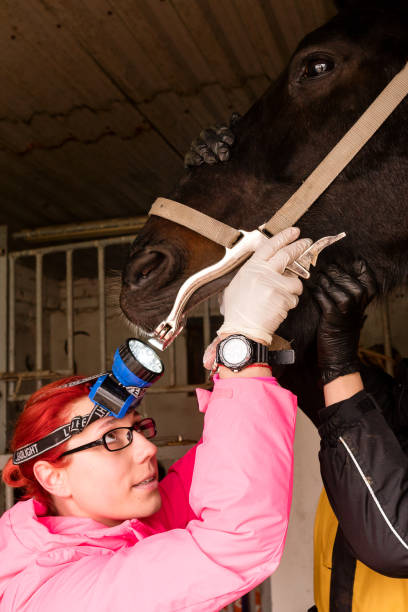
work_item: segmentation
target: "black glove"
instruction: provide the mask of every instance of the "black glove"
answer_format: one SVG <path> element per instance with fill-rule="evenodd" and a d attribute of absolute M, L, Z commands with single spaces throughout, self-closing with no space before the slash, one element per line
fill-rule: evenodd
<path fill-rule="evenodd" d="M 239 120 L 241 116 L 237 113 L 233 113 L 231 117 L 229 126 L 225 125 L 218 125 L 203 130 L 198 138 L 193 141 L 189 150 L 184 157 L 184 163 L 185 167 L 191 167 L 198 166 L 205 163 L 211 165 L 221 162 L 229 161 L 230 155 L 230 147 L 233 145 L 235 137 L 231 129 Z"/>
<path fill-rule="evenodd" d="M 321 311 L 321 315 L 317 334 L 318 364 L 324 385 L 337 377 L 359 371 L 359 363 L 357 354 L 361 327 L 364 321 L 364 311 L 376 293 L 377 287 L 374 277 L 363 261 L 353 263 L 354 278 L 337 266 L 330 266 L 324 274 L 320 274 L 314 294 Z"/>

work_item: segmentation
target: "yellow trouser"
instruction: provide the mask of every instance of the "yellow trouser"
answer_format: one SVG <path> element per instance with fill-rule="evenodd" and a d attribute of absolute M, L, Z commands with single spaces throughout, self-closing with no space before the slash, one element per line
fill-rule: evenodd
<path fill-rule="evenodd" d="M 389 578 L 373 571 L 357 560 L 354 583 L 352 612 L 408 612 L 408 579 L 399 579 Z M 333 512 L 324 489 L 322 490 L 316 514 L 314 533 L 314 590 L 315 602 L 319 612 L 330 612 L 330 589 L 332 558 L 332 552 L 337 530 L 338 522 Z M 341 571 L 341 568 L 336 568 L 336 571 Z"/>

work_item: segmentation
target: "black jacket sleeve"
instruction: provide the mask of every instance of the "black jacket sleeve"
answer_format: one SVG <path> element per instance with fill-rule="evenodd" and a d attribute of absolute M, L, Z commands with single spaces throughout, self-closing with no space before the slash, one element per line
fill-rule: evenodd
<path fill-rule="evenodd" d="M 397 381 L 391 389 L 391 393 L 377 393 L 381 406 L 368 392 L 362 391 L 351 398 L 333 405 L 321 411 L 321 425 L 319 429 L 322 438 L 319 456 L 323 481 L 331 504 L 346 539 L 354 555 L 373 570 L 391 577 L 408 578 L 408 458 L 403 449 L 407 439 L 406 426 L 408 407 L 407 388 Z"/>

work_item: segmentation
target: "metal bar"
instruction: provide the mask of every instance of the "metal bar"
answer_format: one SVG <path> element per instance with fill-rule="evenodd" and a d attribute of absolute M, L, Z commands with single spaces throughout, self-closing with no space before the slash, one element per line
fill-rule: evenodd
<path fill-rule="evenodd" d="M 0 454 L 0 471 L 2 471 L 7 463 L 9 459 L 11 456 L 11 454 Z"/>
<path fill-rule="evenodd" d="M 72 250 L 67 250 L 66 255 L 66 312 L 67 334 L 67 368 L 72 374 L 74 370 L 74 323 L 73 300 L 73 255 Z"/>
<path fill-rule="evenodd" d="M 14 372 L 15 368 L 15 298 L 15 262 L 13 258 L 10 258 L 9 263 L 9 352 L 8 367 L 10 372 Z"/>
<path fill-rule="evenodd" d="M 97 248 L 100 246 L 106 247 L 119 244 L 124 244 L 134 241 L 134 236 L 122 236 L 113 238 L 98 240 L 93 240 L 76 243 L 75 242 L 62 245 L 58 245 L 36 249 L 29 249 L 10 253 L 10 258 L 17 259 L 23 257 L 35 256 L 39 254 L 46 255 L 53 253 L 62 252 L 69 250 L 76 250 L 92 248 Z"/>
<path fill-rule="evenodd" d="M 270 577 L 263 581 L 259 587 L 261 594 L 261 606 L 262 612 L 272 612 L 273 607 L 272 604 L 272 581 Z"/>
<path fill-rule="evenodd" d="M 4 484 L 5 490 L 5 508 L 6 510 L 10 508 L 14 503 L 14 489 Z M 0 454 L 0 471 L 2 471 L 7 463 L 11 456 L 10 454 Z"/>
<path fill-rule="evenodd" d="M 168 369 L 169 379 L 169 384 L 172 388 L 176 386 L 176 362 L 175 343 L 172 343 L 169 348 L 169 365 Z"/>
<path fill-rule="evenodd" d="M 204 350 L 210 344 L 211 340 L 210 314 L 210 302 L 208 299 L 203 305 L 204 310 L 203 323 L 203 330 Z"/>
<path fill-rule="evenodd" d="M 249 610 L 252 612 L 256 612 L 257 608 L 256 601 L 256 595 L 257 597 L 256 589 L 254 589 L 248 593 L 249 601 Z"/>
<path fill-rule="evenodd" d="M 51 370 L 30 371 L 14 372 L 4 372 L 0 373 L 0 381 L 15 381 L 21 379 L 26 380 L 30 380 L 40 378 L 48 378 L 54 376 L 70 375 L 73 371 L 64 369 L 62 370 L 55 371 Z"/>
<path fill-rule="evenodd" d="M 36 370 L 42 370 L 43 366 L 43 255 L 39 253 L 36 256 L 36 361 Z M 42 382 L 40 378 L 37 382 L 37 388 L 41 388 Z"/>
<path fill-rule="evenodd" d="M 9 303 L 8 313 L 9 321 L 9 328 L 8 341 L 9 345 L 8 350 L 8 368 L 11 373 L 15 370 L 15 351 L 16 339 L 15 316 L 15 260 L 9 256 L 8 265 L 9 263 L 9 295 L 8 293 Z M 15 387 L 14 383 L 11 382 L 8 387 L 8 395 L 14 393 Z"/>
<path fill-rule="evenodd" d="M 7 510 L 11 508 L 14 504 L 14 490 L 13 488 L 6 485 L 5 486 L 5 509 Z"/>
<path fill-rule="evenodd" d="M 390 323 L 389 306 L 388 299 L 385 297 L 382 303 L 382 310 L 381 308 L 382 316 L 383 327 L 384 347 L 384 353 L 386 358 L 385 363 L 385 369 L 388 374 L 393 375 L 394 373 L 394 365 L 392 357 L 392 351 L 391 330 Z"/>
<path fill-rule="evenodd" d="M 251 612 L 250 601 L 249 597 L 249 593 L 248 593 L 241 598 L 241 606 L 242 612 Z"/>
<path fill-rule="evenodd" d="M 106 313 L 105 290 L 105 251 L 103 246 L 98 246 L 98 276 L 99 306 L 99 329 L 100 351 L 100 367 L 101 371 L 104 371 L 106 367 Z"/>
<path fill-rule="evenodd" d="M 199 388 L 206 389 L 212 389 L 212 384 L 206 383 L 201 385 L 185 385 L 170 387 L 172 386 L 164 387 L 151 387 L 148 391 L 149 395 L 154 394 L 184 393 L 196 392 L 194 391 Z M 28 399 L 30 396 L 30 394 L 13 396 L 13 401 L 24 400 Z"/>
<path fill-rule="evenodd" d="M 201 385 L 187 385 L 160 387 L 150 387 L 148 393 L 151 394 L 174 393 L 185 393 L 194 392 L 197 388 L 210 389 L 212 388 L 212 384 L 206 383 Z"/>
<path fill-rule="evenodd" d="M 8 302 L 8 264 L 7 241 L 7 226 L 0 226 L 0 371 L 7 371 L 7 356 L 8 316 L 7 312 Z M 0 454 L 5 453 L 6 447 L 7 417 L 7 382 L 3 380 L 0 384 Z"/>
<path fill-rule="evenodd" d="M 64 240 L 76 238 L 89 238 L 96 235 L 129 234 L 133 234 L 142 228 L 148 219 L 147 215 L 138 217 L 118 218 L 97 221 L 58 225 L 43 227 L 32 230 L 28 229 L 13 233 L 13 238 L 39 242 L 43 241 L 60 240 Z"/>

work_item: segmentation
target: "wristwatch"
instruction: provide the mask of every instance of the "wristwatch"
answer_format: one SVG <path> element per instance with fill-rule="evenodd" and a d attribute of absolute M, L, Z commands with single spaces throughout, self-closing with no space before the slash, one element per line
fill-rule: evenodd
<path fill-rule="evenodd" d="M 234 372 L 238 372 L 249 365 L 254 364 L 264 364 L 270 366 L 274 364 L 292 364 L 295 360 L 295 354 L 294 350 L 269 351 L 268 347 L 249 338 L 241 334 L 232 334 L 224 339 L 217 345 L 216 352 L 216 361 L 218 365 L 223 365 Z"/>

